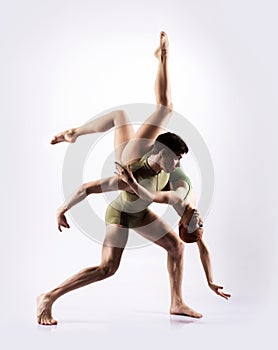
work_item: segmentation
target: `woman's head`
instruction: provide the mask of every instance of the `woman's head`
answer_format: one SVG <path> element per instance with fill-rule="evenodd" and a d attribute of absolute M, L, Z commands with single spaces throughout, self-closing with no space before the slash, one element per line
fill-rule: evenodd
<path fill-rule="evenodd" d="M 193 243 L 199 241 L 202 237 L 203 233 L 203 229 L 202 228 L 198 228 L 194 231 L 193 232 L 189 232 L 188 227 L 187 227 L 183 225 L 179 225 L 179 235 L 182 240 L 187 243 Z"/>
<path fill-rule="evenodd" d="M 203 222 L 199 215 L 198 211 L 195 209 L 191 208 L 187 206 L 180 220 L 179 225 L 179 235 L 182 240 L 187 243 L 191 243 L 196 242 L 202 237 L 203 233 Z"/>

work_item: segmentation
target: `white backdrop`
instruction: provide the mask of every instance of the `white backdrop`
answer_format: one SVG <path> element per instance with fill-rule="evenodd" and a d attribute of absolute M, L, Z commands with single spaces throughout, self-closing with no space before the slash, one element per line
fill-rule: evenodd
<path fill-rule="evenodd" d="M 222 284 L 234 296 L 228 303 L 219 299 L 208 290 L 195 246 L 186 250 L 186 263 L 184 292 L 190 304 L 198 310 L 210 313 L 212 303 L 227 313 L 246 302 L 251 304 L 241 310 L 241 317 L 250 316 L 260 308 L 259 333 L 249 327 L 250 334 L 258 334 L 250 340 L 255 343 L 268 337 L 277 307 L 274 296 L 277 292 L 276 273 L 277 224 L 275 212 L 277 195 L 277 92 L 277 4 L 273 1 L 186 1 L 66 1 L 15 1 L 1 2 L 0 20 L 1 32 L 1 122 L 2 126 L 1 149 L 3 163 L 1 172 L 2 194 L 2 229 L 1 268 L 2 329 L 11 345 L 16 346 L 18 339 L 28 339 L 33 346 L 49 335 L 34 327 L 34 300 L 36 295 L 51 288 L 83 267 L 98 264 L 100 255 L 100 246 L 87 238 L 74 226 L 61 234 L 56 230 L 55 213 L 63 199 L 61 187 L 62 164 L 67 145 L 50 146 L 49 141 L 56 132 L 78 125 L 104 110 L 118 105 L 138 102 L 155 103 L 153 88 L 157 64 L 152 54 L 157 45 L 160 30 L 166 30 L 170 39 L 170 70 L 174 107 L 176 111 L 187 116 L 199 131 L 210 149 L 215 169 L 216 186 L 213 204 L 206 221 L 206 239 L 212 252 L 215 281 Z M 132 309 L 136 303 L 137 310 L 153 303 L 162 312 L 167 311 L 169 296 L 165 253 L 152 245 L 146 248 L 128 250 L 125 254 L 118 274 L 111 279 L 65 296 L 57 305 L 57 313 L 74 321 L 74 312 L 90 307 L 88 314 L 108 303 Z M 199 180 L 197 171 L 190 174 L 185 159 L 183 165 L 191 176 L 198 193 Z M 57 340 L 64 342 L 66 338 L 55 329 Z M 171 335 L 165 335 L 161 344 L 172 342 Z M 217 338 L 209 337 L 205 326 L 201 329 L 212 343 Z M 62 305 L 66 305 L 69 310 L 63 312 Z M 271 321 L 265 326 L 265 317 Z M 92 166 L 92 178 L 96 177 Z"/>

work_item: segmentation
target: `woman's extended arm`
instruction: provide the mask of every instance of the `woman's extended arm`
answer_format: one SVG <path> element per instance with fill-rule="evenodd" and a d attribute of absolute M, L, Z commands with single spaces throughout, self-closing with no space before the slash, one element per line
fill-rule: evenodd
<path fill-rule="evenodd" d="M 222 291 L 223 287 L 218 285 L 213 282 L 213 277 L 212 270 L 210 253 L 207 246 L 202 238 L 201 239 L 197 241 L 197 244 L 199 249 L 201 261 L 204 269 L 208 285 L 216 294 L 228 300 L 231 296 L 230 294 L 225 293 Z"/>
<path fill-rule="evenodd" d="M 69 209 L 77 204 L 83 200 L 89 195 L 95 193 L 95 194 L 100 193 L 111 191 L 122 190 L 129 188 L 129 186 L 123 181 L 118 178 L 118 176 L 114 176 L 108 178 L 92 181 L 81 185 L 72 195 L 57 211 L 57 217 L 58 227 L 59 231 L 62 231 L 61 227 L 70 228 L 69 224 L 68 224 L 66 219 L 65 214 Z"/>

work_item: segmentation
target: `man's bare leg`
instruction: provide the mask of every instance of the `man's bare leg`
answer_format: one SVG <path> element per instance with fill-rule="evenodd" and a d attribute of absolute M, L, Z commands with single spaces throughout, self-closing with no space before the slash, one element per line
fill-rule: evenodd
<path fill-rule="evenodd" d="M 148 226 L 135 229 L 138 233 L 167 250 L 168 256 L 167 266 L 169 274 L 170 282 L 171 297 L 170 314 L 175 315 L 189 316 L 196 318 L 200 318 L 203 316 L 185 304 L 182 295 L 183 262 L 183 257 L 184 245 L 172 229 L 161 220 L 156 214 L 149 212 L 142 225 L 148 225 Z"/>
<path fill-rule="evenodd" d="M 102 249 L 102 257 L 101 264 L 98 266 L 86 268 L 82 270 L 65 281 L 60 285 L 49 292 L 40 295 L 37 299 L 37 323 L 44 325 L 56 325 L 57 321 L 52 316 L 52 306 L 55 301 L 63 295 L 71 291 L 112 276 L 118 269 L 124 248 L 126 244 L 128 236 L 128 229 L 119 227 L 115 225 L 109 225 L 107 228 L 107 232 Z"/>

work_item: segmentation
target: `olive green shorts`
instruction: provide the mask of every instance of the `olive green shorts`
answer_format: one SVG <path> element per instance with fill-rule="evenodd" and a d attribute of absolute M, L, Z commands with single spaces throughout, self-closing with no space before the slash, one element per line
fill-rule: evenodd
<path fill-rule="evenodd" d="M 106 224 L 115 224 L 120 225 L 124 227 L 130 228 L 134 228 L 144 226 L 143 222 L 146 216 L 149 211 L 148 207 L 142 211 L 141 211 L 134 213 L 127 213 L 116 209 L 111 205 L 109 205 L 106 211 L 105 218 Z"/>

